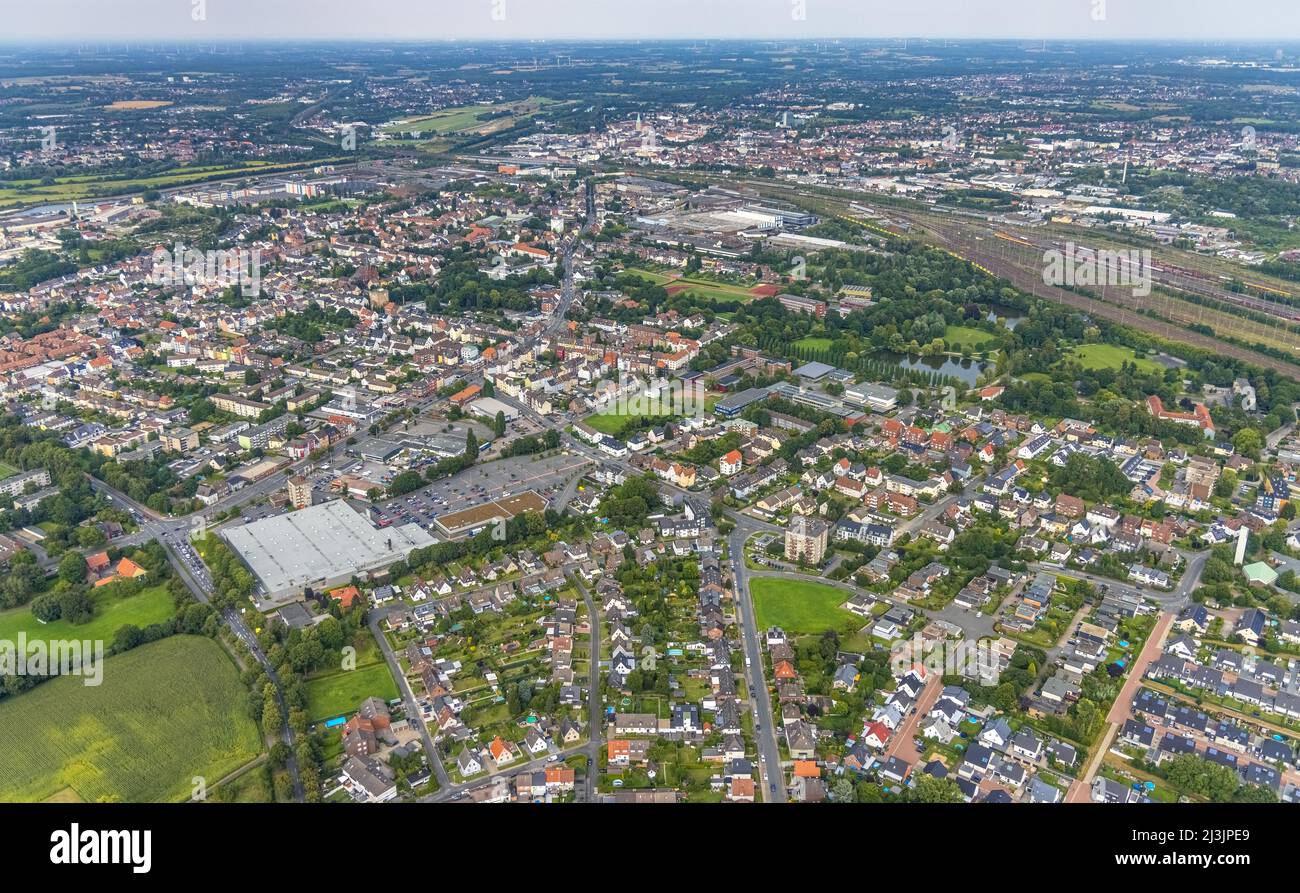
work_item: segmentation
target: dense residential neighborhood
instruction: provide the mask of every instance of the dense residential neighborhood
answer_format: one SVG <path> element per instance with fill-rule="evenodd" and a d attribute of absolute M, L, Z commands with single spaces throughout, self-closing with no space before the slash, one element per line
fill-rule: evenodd
<path fill-rule="evenodd" d="M 509 803 L 593 820 L 622 842 L 636 830 L 603 817 L 645 816 L 673 846 L 700 848 L 653 812 L 605 807 L 659 803 L 686 817 L 752 803 L 828 818 L 844 803 L 929 814 L 929 804 L 1010 804 L 1043 823 L 1028 852 L 1083 859 L 1059 816 L 1091 824 L 1097 837 L 1146 829 L 1072 804 L 1183 804 L 1207 828 L 1218 805 L 1300 803 L 1300 430 L 1300 139 L 1293 49 L 1188 43 L 806 39 L 782 33 L 781 40 L 555 41 L 213 44 L 0 48 L 0 722 L 13 739 L 0 755 L 2 802 L 313 804 L 313 810 Z M 435 853 L 463 854 L 443 838 L 464 827 L 500 849 L 507 828 L 437 815 Z M 421 847 L 387 855 L 407 872 L 424 866 Z"/>

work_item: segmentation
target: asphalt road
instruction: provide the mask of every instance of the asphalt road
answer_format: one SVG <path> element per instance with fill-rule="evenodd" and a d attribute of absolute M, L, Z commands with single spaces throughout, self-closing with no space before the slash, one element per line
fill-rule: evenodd
<path fill-rule="evenodd" d="M 398 683 L 403 699 L 407 717 L 420 733 L 423 746 L 430 765 L 441 790 L 450 786 L 450 778 L 441 760 L 419 706 L 418 701 L 381 626 L 381 621 L 389 614 L 386 608 L 374 608 L 368 614 L 368 625 L 375 640 L 379 645 L 388 664 L 391 675 Z"/>
<path fill-rule="evenodd" d="M 601 644 L 601 619 L 596 604 L 589 591 L 576 576 L 571 576 L 570 580 L 582 596 L 586 605 L 590 629 L 589 652 L 588 703 L 588 741 L 584 748 L 588 759 L 587 770 L 584 777 L 585 793 L 585 802 L 594 802 L 596 769 L 599 759 L 599 750 L 604 742 L 602 712 L 604 707 L 600 693 Z"/>
<path fill-rule="evenodd" d="M 744 542 L 761 528 L 755 519 L 741 515 L 732 515 L 736 525 L 729 537 L 728 544 L 746 667 L 745 673 L 755 725 L 754 733 L 759 759 L 759 770 L 767 785 L 763 792 L 764 802 L 786 802 L 788 798 L 774 721 L 770 695 L 763 667 L 762 644 L 749 588 L 749 573 L 744 560 Z"/>

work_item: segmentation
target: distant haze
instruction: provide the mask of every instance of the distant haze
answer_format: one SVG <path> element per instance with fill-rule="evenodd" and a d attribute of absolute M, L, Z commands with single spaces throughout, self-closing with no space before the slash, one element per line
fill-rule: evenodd
<path fill-rule="evenodd" d="M 1300 37 L 1300 0 L 915 0 L 900 3 L 896 0 L 0 0 L 0 41 L 291 40 L 335 39 L 378 40 L 464 39 L 469 40 L 719 38 L 760 38 L 781 39 L 855 37 L 1035 38 L 1083 40 L 1294 40 Z"/>

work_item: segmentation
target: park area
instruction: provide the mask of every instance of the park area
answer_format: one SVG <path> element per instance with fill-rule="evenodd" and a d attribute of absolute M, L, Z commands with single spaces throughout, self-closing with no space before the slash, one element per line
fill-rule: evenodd
<path fill-rule="evenodd" d="M 204 777 L 209 787 L 255 758 L 262 749 L 260 733 L 247 711 L 247 692 L 232 661 L 217 642 L 203 637 L 176 635 L 106 659 L 101 686 L 89 686 L 73 675 L 50 680 L 23 694 L 0 701 L 0 723 L 9 737 L 0 753 L 0 801 L 173 802 L 190 798 L 194 777 Z"/>
<path fill-rule="evenodd" d="M 850 597 L 846 590 L 820 583 L 769 577 L 751 579 L 750 586 L 758 626 L 761 630 L 775 625 L 794 635 L 806 635 L 819 634 L 829 629 L 843 630 L 856 628 L 861 625 L 861 619 L 840 606 Z"/>
<path fill-rule="evenodd" d="M 966 326 L 948 325 L 945 330 L 944 339 L 951 349 L 959 352 L 965 349 L 975 352 L 979 352 L 987 345 L 996 340 L 997 336 L 976 328 Z"/>
<path fill-rule="evenodd" d="M 1118 371 L 1124 363 L 1134 363 L 1140 373 L 1163 372 L 1163 367 L 1150 359 L 1138 357 L 1131 348 L 1106 343 L 1090 343 L 1077 346 L 1069 354 L 1071 358 L 1076 360 L 1085 369 L 1092 370 L 1109 369 Z"/>

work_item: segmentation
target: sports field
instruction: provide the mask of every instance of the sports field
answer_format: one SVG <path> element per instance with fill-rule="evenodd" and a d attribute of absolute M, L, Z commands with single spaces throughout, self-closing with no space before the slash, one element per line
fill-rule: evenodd
<path fill-rule="evenodd" d="M 624 272 L 663 286 L 671 294 L 689 292 L 699 297 L 712 300 L 743 301 L 753 300 L 756 296 L 752 290 L 758 286 L 742 285 L 680 275 L 673 271 L 653 271 L 635 267 L 628 267 Z"/>

